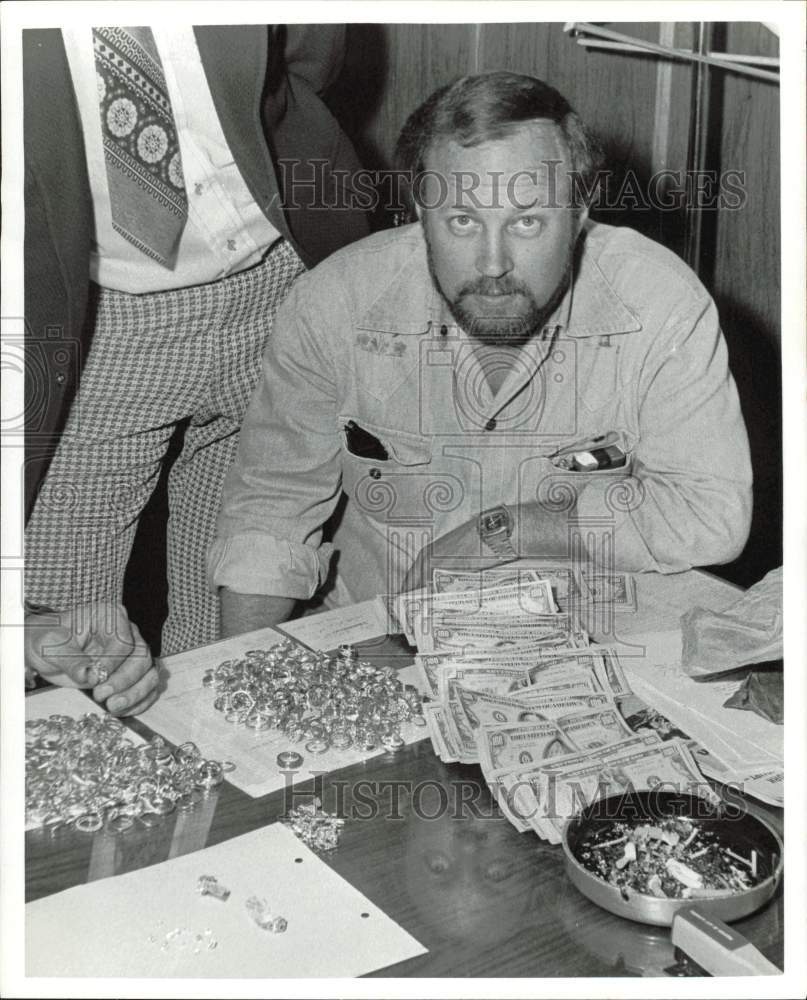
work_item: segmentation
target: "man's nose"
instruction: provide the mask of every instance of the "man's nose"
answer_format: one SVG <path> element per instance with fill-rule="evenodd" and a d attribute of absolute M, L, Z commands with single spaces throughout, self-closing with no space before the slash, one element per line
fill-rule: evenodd
<path fill-rule="evenodd" d="M 513 264 L 504 239 L 500 233 L 491 233 L 486 236 L 477 259 L 477 269 L 479 273 L 487 277 L 496 278 L 504 276 L 512 270 Z"/>

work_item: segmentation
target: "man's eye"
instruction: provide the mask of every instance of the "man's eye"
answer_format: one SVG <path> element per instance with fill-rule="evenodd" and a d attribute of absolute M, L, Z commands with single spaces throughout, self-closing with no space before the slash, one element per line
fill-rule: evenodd
<path fill-rule="evenodd" d="M 519 231 L 524 232 L 534 233 L 540 230 L 540 220 L 533 216 L 525 216 L 516 220 L 514 224 L 514 228 Z"/>
<path fill-rule="evenodd" d="M 450 221 L 450 225 L 453 230 L 459 232 L 466 232 L 473 228 L 474 221 L 468 214 L 462 214 L 451 217 Z"/>

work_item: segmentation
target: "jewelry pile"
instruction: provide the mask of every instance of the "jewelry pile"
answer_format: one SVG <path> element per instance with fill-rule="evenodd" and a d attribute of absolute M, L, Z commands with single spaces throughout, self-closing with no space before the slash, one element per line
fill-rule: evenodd
<path fill-rule="evenodd" d="M 145 827 L 154 827 L 176 809 L 188 812 L 222 783 L 225 771 L 232 770 L 234 765 L 204 758 L 194 743 L 186 742 L 173 751 L 159 735 L 143 745 L 136 745 L 121 722 L 114 717 L 89 713 L 77 718 L 59 714 L 26 722 L 26 821 L 54 833 L 67 825 L 89 834 L 102 830 L 111 834 L 121 834 L 132 828 L 136 820 Z"/>
<path fill-rule="evenodd" d="M 399 729 L 404 721 L 425 726 L 419 692 L 413 685 L 402 685 L 391 668 L 376 668 L 370 663 L 359 661 L 352 647 L 344 644 L 335 657 L 305 649 L 289 640 L 284 640 L 268 649 L 248 651 L 242 659 L 226 661 L 204 675 L 202 684 L 214 690 L 214 707 L 230 723 L 257 731 L 277 729 L 293 743 L 303 743 L 308 753 L 318 755 L 331 749 L 342 750 L 354 747 L 362 751 L 371 751 L 381 747 L 392 754 L 406 745 Z M 301 755 L 290 752 L 279 756 L 279 766 L 299 767 L 302 763 Z"/>
<path fill-rule="evenodd" d="M 319 797 L 314 797 L 310 803 L 305 803 L 289 811 L 288 816 L 284 822 L 291 831 L 308 846 L 315 850 L 330 851 L 337 847 L 345 820 L 322 810 Z"/>

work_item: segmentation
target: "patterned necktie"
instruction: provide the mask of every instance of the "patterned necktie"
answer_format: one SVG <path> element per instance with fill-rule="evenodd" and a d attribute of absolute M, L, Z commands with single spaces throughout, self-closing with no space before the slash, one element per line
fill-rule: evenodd
<path fill-rule="evenodd" d="M 187 217 L 187 200 L 176 128 L 161 62 L 150 27 L 99 27 L 92 30 L 104 149 L 113 225 L 116 231 L 148 256 L 169 268 Z"/>

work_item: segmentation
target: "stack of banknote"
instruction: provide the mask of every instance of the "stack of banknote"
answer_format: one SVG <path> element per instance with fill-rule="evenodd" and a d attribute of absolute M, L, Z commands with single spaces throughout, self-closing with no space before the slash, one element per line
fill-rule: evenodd
<path fill-rule="evenodd" d="M 426 700 L 423 711 L 436 754 L 445 762 L 479 763 L 503 811 L 519 830 L 532 830 L 552 842 L 558 842 L 565 818 L 597 796 L 659 786 L 710 794 L 685 740 L 663 737 L 645 726 L 639 733 L 629 726 L 625 704 L 635 704 L 615 647 L 590 644 L 571 610 L 558 610 L 567 595 L 586 586 L 570 567 L 558 566 L 546 571 L 495 569 L 473 574 L 434 570 L 433 588 L 392 598 L 388 609 L 417 650 L 416 662 Z"/>

